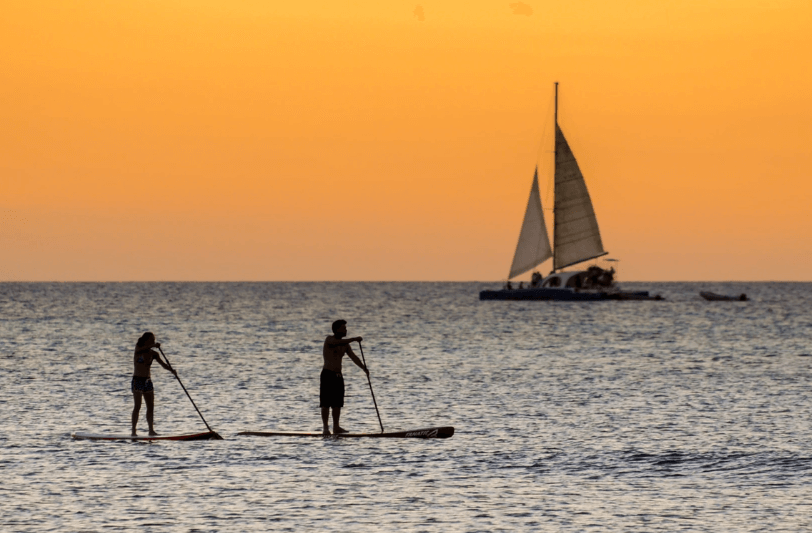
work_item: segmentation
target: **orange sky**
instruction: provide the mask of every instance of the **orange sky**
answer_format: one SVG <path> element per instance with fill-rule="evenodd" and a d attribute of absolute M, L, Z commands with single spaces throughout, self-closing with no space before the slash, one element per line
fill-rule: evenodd
<path fill-rule="evenodd" d="M 498 280 L 507 276 L 536 164 L 541 164 L 542 198 L 548 208 L 553 82 L 561 82 L 560 123 L 587 179 L 607 251 L 620 261 L 620 280 L 812 280 L 812 220 L 806 205 L 812 194 L 812 4 L 807 0 L 568 1 L 484 0 L 310 2 L 171 0 L 130 2 L 37 0 L 4 4 L 0 36 L 0 280 Z"/>

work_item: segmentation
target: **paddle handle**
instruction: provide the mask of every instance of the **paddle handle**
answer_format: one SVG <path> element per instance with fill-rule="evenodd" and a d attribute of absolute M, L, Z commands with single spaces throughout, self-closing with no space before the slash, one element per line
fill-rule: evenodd
<path fill-rule="evenodd" d="M 180 379 L 175 371 L 175 376 L 184 391 L 195 409 L 209 431 L 216 434 L 208 424 L 205 420 L 202 414 L 198 408 Z M 167 357 L 163 352 L 160 346 L 158 346 L 159 351 L 166 361 L 166 362 L 172 369 L 172 366 Z"/>
<path fill-rule="evenodd" d="M 366 366 L 365 358 L 364 357 L 363 350 L 360 340 L 359 343 L 359 348 L 361 352 L 362 357 L 362 361 L 364 364 L 365 368 L 367 368 L 367 372 L 366 372 L 371 393 L 376 412 L 379 422 L 381 429 L 381 433 L 383 433 L 384 429 L 379 412 L 372 387 L 368 369 Z"/>

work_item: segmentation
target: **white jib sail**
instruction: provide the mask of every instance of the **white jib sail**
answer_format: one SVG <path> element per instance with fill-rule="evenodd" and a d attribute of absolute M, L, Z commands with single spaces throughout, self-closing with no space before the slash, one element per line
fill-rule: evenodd
<path fill-rule="evenodd" d="M 555 162 L 555 179 L 554 238 L 555 252 L 554 269 L 558 269 L 606 254 L 603 247 L 595 214 L 585 182 L 576 160 L 561 130 L 556 123 Z"/>
<path fill-rule="evenodd" d="M 552 256 L 552 251 L 544 220 L 540 197 L 538 181 L 538 172 L 536 168 L 522 227 L 510 271 L 509 279 L 528 271 Z"/>

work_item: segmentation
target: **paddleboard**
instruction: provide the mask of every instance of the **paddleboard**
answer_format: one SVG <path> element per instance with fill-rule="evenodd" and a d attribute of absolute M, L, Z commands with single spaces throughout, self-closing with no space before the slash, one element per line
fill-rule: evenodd
<path fill-rule="evenodd" d="M 393 432 L 373 433 L 344 433 L 326 436 L 319 432 L 270 432 L 246 431 L 238 433 L 237 435 L 270 437 L 272 436 L 295 437 L 327 437 L 350 438 L 420 438 L 424 439 L 431 438 L 449 438 L 453 435 L 455 431 L 454 427 L 448 426 L 444 427 L 438 427 L 417 429 Z"/>
<path fill-rule="evenodd" d="M 79 440 L 96 440 L 119 441 L 152 441 L 163 440 L 186 441 L 217 439 L 217 434 L 214 432 L 206 432 L 205 433 L 178 435 L 159 435 L 155 436 L 141 435 L 134 437 L 126 434 L 118 435 L 112 435 L 81 433 L 73 433 L 72 438 Z"/>

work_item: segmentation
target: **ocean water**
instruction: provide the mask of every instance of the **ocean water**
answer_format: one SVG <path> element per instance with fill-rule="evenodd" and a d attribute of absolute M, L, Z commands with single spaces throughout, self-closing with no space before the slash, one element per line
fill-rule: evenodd
<path fill-rule="evenodd" d="M 624 285 L 663 294 L 665 301 L 599 302 L 479 302 L 478 291 L 499 284 L 471 283 L 2 283 L 0 293 L 0 531 L 516 531 L 812 531 L 812 283 L 656 283 Z M 349 336 L 360 335 L 384 427 L 389 430 L 452 424 L 457 430 L 452 439 L 315 439 L 236 436 L 240 430 L 319 430 L 318 386 L 322 342 L 334 318 L 348 319 Z M 74 441 L 71 432 L 127 433 L 132 405 L 129 389 L 133 343 L 145 330 L 152 330 L 209 424 L 226 439 L 221 441 L 135 443 Z M 206 428 L 173 376 L 155 364 L 156 430 L 166 433 L 199 432 Z M 378 431 L 378 421 L 364 374 L 346 360 L 347 397 L 341 424 L 352 431 Z M 750 302 L 706 302 L 698 297 L 699 290 L 749 295 Z M 139 431 L 147 432 L 143 408 Z"/>

